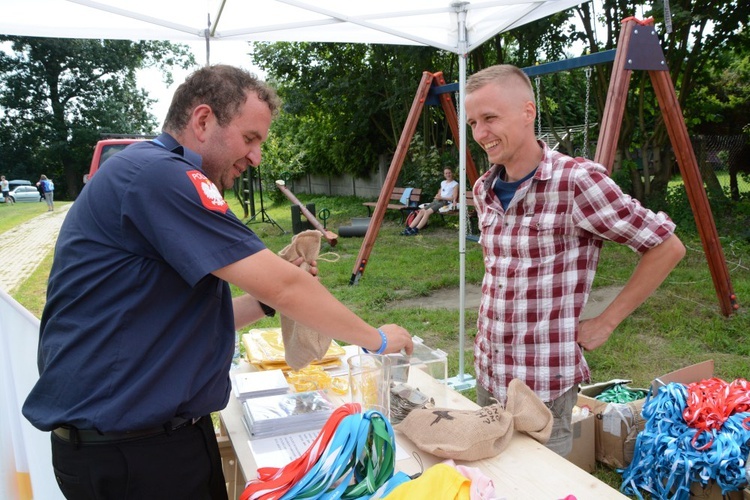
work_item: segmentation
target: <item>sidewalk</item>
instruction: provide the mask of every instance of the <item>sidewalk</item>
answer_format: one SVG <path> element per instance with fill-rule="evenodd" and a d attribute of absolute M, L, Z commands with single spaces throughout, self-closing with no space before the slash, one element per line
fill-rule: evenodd
<path fill-rule="evenodd" d="M 61 204 L 52 212 L 47 212 L 32 219 L 0 235 L 0 286 L 8 295 L 13 294 L 19 285 L 29 277 L 54 247 L 60 228 L 69 208 L 73 204 Z"/>

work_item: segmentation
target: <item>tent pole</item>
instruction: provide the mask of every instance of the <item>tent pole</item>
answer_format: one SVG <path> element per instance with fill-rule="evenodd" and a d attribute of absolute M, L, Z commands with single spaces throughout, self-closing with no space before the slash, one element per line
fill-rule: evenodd
<path fill-rule="evenodd" d="M 474 387 L 475 381 L 471 376 L 465 374 L 465 298 L 466 252 L 466 155 L 467 149 L 466 116 L 464 98 L 466 79 L 467 40 L 466 23 L 466 17 L 468 2 L 457 2 L 450 5 L 457 11 L 458 25 L 459 93 L 458 101 L 459 105 L 458 121 L 459 135 L 459 251 L 459 271 L 460 275 L 459 308 L 459 371 L 457 377 L 449 378 L 448 384 L 456 390 L 464 390 Z"/>

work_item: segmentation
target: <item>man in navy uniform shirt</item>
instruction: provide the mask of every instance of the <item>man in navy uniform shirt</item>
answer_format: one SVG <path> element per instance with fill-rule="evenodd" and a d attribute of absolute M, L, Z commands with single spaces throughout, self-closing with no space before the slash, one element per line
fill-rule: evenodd
<path fill-rule="evenodd" d="M 340 303 L 311 275 L 266 249 L 258 237 L 232 213 L 222 195 L 247 168 L 259 166 L 262 146 L 279 103 L 274 91 L 245 70 L 217 64 L 197 70 L 176 91 L 159 138 L 137 143 L 110 159 L 90 181 L 69 212 L 59 234 L 41 324 L 38 358 L 40 378 L 24 404 L 23 413 L 36 428 L 51 432 L 54 470 L 59 486 L 67 498 L 203 499 L 228 497 L 210 414 L 226 406 L 230 392 L 229 370 L 234 349 L 235 330 L 279 309 L 291 318 L 326 335 L 377 352 L 412 351 L 409 332 L 394 324 L 373 328 Z M 229 282 L 247 293 L 232 299 Z"/>

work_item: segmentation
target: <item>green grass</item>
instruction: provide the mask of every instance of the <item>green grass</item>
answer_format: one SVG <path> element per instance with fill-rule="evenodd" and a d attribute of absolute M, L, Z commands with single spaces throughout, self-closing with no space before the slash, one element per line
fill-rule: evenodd
<path fill-rule="evenodd" d="M 0 234 L 13 228 L 20 224 L 46 212 L 48 206 L 43 202 L 36 203 L 28 202 L 11 204 L 7 203 L 0 203 Z M 59 203 L 55 202 L 57 208 Z"/>
<path fill-rule="evenodd" d="M 594 382 L 628 377 L 636 387 L 648 386 L 654 377 L 699 361 L 715 359 L 717 376 L 728 380 L 748 377 L 747 359 L 750 354 L 750 317 L 745 306 L 728 318 L 722 315 L 700 239 L 695 235 L 678 233 L 688 249 L 687 256 L 648 301 L 623 322 L 604 346 L 587 354 Z M 319 279 L 340 300 L 371 324 L 398 323 L 425 340 L 426 345 L 442 349 L 449 354 L 449 376 L 458 373 L 459 312 L 455 310 L 438 310 L 396 307 L 400 299 L 428 295 L 439 288 L 459 288 L 459 256 L 457 222 L 433 217 L 430 226 L 417 237 L 401 237 L 402 228 L 390 213 L 383 224 L 363 276 L 358 285 L 350 286 L 349 281 L 363 238 L 339 238 L 335 249 L 324 242 L 321 252 L 335 254 L 338 260 L 329 263 L 322 257 L 319 262 Z M 750 243 L 727 236 L 722 242 L 732 282 L 740 304 L 745 305 L 750 301 Z M 638 259 L 632 251 L 614 244 L 604 244 L 595 287 L 624 285 Z M 335 233 L 340 225 L 349 225 L 352 217 L 365 217 L 367 212 L 360 199 L 349 197 L 299 196 L 303 203 L 315 203 L 317 212 L 326 207 L 332 214 L 326 225 Z M 284 235 L 272 224 L 256 223 L 249 225 L 273 251 L 279 251 L 291 241 L 291 216 L 289 202 L 266 206 L 269 215 L 288 231 Z M 51 257 L 17 291 L 15 298 L 39 317 L 41 311 Z M 466 278 L 468 283 L 480 284 L 483 272 L 481 249 L 476 243 L 466 242 Z M 473 375 L 471 352 L 477 312 L 468 309 L 465 322 L 466 339 L 465 364 L 466 372 Z M 620 475 L 601 466 L 594 475 L 615 487 L 619 487 Z M 9 207 L 0 205 L 0 232 L 9 229 L 4 219 Z M 278 326 L 278 319 L 264 319 L 253 327 Z M 229 198 L 233 208 L 238 206 L 236 200 Z M 474 391 L 467 391 L 466 396 L 473 399 Z"/>

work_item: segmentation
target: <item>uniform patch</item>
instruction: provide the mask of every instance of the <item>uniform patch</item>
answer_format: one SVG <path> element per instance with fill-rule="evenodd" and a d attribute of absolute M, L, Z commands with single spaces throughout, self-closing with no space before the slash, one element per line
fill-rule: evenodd
<path fill-rule="evenodd" d="M 204 207 L 210 210 L 220 212 L 223 214 L 228 210 L 228 205 L 219 190 L 204 174 L 197 170 L 192 170 L 187 172 L 189 178 L 195 187 L 198 194 Z"/>

